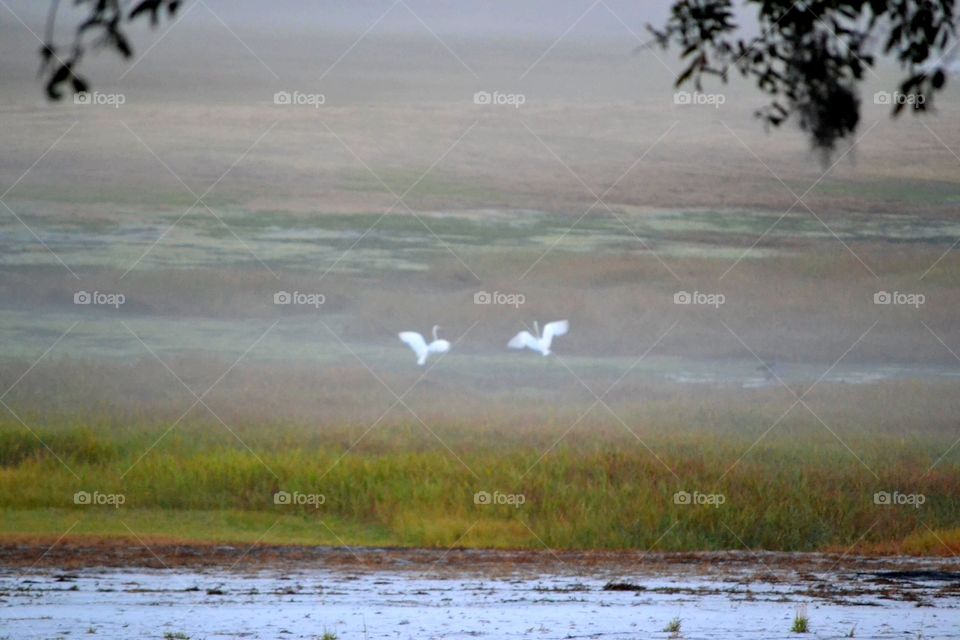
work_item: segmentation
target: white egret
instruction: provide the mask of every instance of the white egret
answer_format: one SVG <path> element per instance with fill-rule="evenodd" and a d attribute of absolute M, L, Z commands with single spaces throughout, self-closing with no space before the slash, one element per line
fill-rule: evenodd
<path fill-rule="evenodd" d="M 542 335 L 540 334 L 538 324 L 534 320 L 534 329 L 535 335 L 527 331 L 522 331 L 509 341 L 508 347 L 514 349 L 521 349 L 528 348 L 545 356 L 551 355 L 550 347 L 554 337 L 565 335 L 569 328 L 569 322 L 566 320 L 561 320 L 548 323 L 544 325 Z"/>
<path fill-rule="evenodd" d="M 413 350 L 417 357 L 417 364 L 421 366 L 425 364 L 429 355 L 435 353 L 445 353 L 449 351 L 451 346 L 449 341 L 437 338 L 437 332 L 440 325 L 434 325 L 432 329 L 433 341 L 428 344 L 422 335 L 417 332 L 407 331 L 398 333 L 399 338 Z"/>

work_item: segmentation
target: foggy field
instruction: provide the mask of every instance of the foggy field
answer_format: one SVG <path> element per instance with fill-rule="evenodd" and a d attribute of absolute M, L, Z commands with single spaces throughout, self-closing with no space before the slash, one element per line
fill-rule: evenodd
<path fill-rule="evenodd" d="M 75 284 L 51 264 L 18 264 L 1 276 L 15 303 L 0 312 L 10 334 L 2 382 L 11 411 L 1 442 L 6 534 L 138 535 L 199 541 L 486 547 L 839 550 L 942 554 L 956 549 L 958 366 L 948 346 L 960 341 L 953 314 L 958 298 L 952 253 L 923 273 L 945 251 L 942 225 L 908 216 L 838 217 L 833 223 L 877 277 L 806 219 L 788 220 L 761 253 L 736 261 L 751 233 L 771 220 L 760 213 L 623 213 L 659 251 L 653 256 L 606 218 L 564 235 L 563 224 L 538 211 L 495 215 L 465 212 L 430 216 L 429 226 L 456 255 L 430 247 L 413 216 L 386 218 L 378 232 L 361 238 L 366 251 L 339 258 L 376 218 L 362 215 L 252 216 L 231 221 L 261 259 L 285 273 L 280 283 L 258 263 L 221 267 L 223 237 L 201 218 L 156 252 L 194 266 L 184 270 L 151 261 L 124 276 L 112 251 L 129 246 L 102 241 L 104 229 L 64 232 L 58 255 L 104 263 L 84 277 L 84 291 L 124 291 L 123 305 L 74 305 Z M 504 335 L 548 317 L 568 317 L 575 329 L 551 359 L 506 351 Z M 456 349 L 422 370 L 394 336 L 397 329 L 425 329 L 438 320 Z M 923 276 L 923 305 L 879 308 L 873 296 L 884 287 L 907 292 Z M 123 507 L 75 508 L 77 490 L 124 495 Z M 717 306 L 677 306 L 675 292 L 721 291 L 726 299 Z M 323 304 L 276 306 L 276 291 L 323 292 Z M 273 504 L 276 491 L 323 495 L 322 507 Z M 479 491 L 525 496 L 520 507 L 474 504 Z M 721 506 L 677 505 L 674 496 L 684 491 L 725 497 Z M 924 495 L 923 505 L 877 505 L 876 492 Z M 517 294 L 514 304 L 475 304 L 475 293 Z M 765 374 L 763 363 L 775 363 L 775 378 Z M 319 254 L 322 269 L 306 263 Z"/>
<path fill-rule="evenodd" d="M 3 273 L 4 286 L 19 293 L 2 315 L 10 334 L 2 382 L 12 411 L 0 441 L 7 534 L 53 536 L 73 525 L 72 535 L 142 535 L 212 541 L 490 547 L 837 550 L 940 554 L 956 549 L 958 367 L 947 345 L 960 341 L 952 315 L 958 297 L 951 255 L 925 277 L 923 307 L 889 307 L 879 317 L 872 296 L 882 288 L 848 253 L 826 250 L 827 240 L 804 226 L 785 229 L 763 256 L 744 259 L 720 282 L 701 273 L 729 269 L 731 251 L 758 214 L 725 217 L 719 230 L 706 214 L 636 216 L 672 264 L 679 281 L 660 263 L 596 221 L 585 239 L 556 246 L 522 280 L 507 275 L 530 267 L 556 230 L 541 213 L 484 221 L 469 215 L 436 217 L 432 226 L 473 269 L 489 275 L 479 284 L 456 258 L 439 256 L 413 232 L 411 217 L 391 219 L 370 261 L 353 254 L 350 267 L 323 275 L 305 269 L 299 256 L 284 264 L 283 290 L 324 293 L 323 305 L 276 306 L 272 295 L 282 287 L 264 268 L 211 266 L 201 233 L 183 240 L 177 259 L 198 262 L 190 271 L 146 266 L 125 276 L 106 265 L 83 278 L 89 291 L 123 290 L 126 300 L 116 308 L 73 305 L 74 287 L 48 265 L 21 265 Z M 891 289 L 907 290 L 942 250 L 942 238 L 920 222 L 895 219 L 897 234 L 841 219 L 853 247 Z M 248 240 L 268 259 L 300 233 L 304 256 L 341 249 L 340 234 L 366 223 L 332 215 L 315 221 L 250 222 Z M 568 317 L 575 328 L 552 359 L 507 352 L 503 335 L 547 317 Z M 425 330 L 437 320 L 457 348 L 421 371 L 394 334 L 397 328 Z M 716 308 L 675 305 L 675 292 L 722 291 L 727 300 Z M 77 490 L 124 495 L 123 506 L 76 510 Z M 325 496 L 320 508 L 273 504 L 277 490 Z M 478 491 L 525 496 L 520 507 L 475 505 Z M 673 495 L 683 491 L 725 496 L 721 506 L 677 505 Z M 522 305 L 474 304 L 478 291 L 520 293 Z M 923 505 L 877 505 L 874 493 L 923 494 Z M 713 249 L 690 258 L 690 247 L 706 244 Z M 765 375 L 764 362 L 776 362 L 776 378 Z M 35 364 L 34 359 L 56 341 L 56 348 Z M 39 322 L 30 307 L 46 309 Z"/>

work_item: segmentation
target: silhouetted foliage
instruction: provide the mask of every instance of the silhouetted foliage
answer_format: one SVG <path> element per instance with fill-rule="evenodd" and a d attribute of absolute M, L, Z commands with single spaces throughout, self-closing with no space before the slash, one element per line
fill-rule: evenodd
<path fill-rule="evenodd" d="M 180 0 L 137 0 L 132 3 L 120 0 L 73 0 L 75 5 L 88 7 L 85 18 L 77 25 L 72 43 L 59 47 L 54 40 L 57 13 L 60 6 L 60 0 L 52 0 L 47 19 L 44 42 L 40 52 L 41 61 L 40 76 L 45 78 L 45 90 L 51 101 L 63 98 L 63 86 L 73 93 L 87 92 L 88 83 L 78 72 L 79 65 L 88 47 L 95 49 L 104 48 L 113 49 L 124 58 L 132 58 L 133 48 L 124 32 L 124 25 L 148 16 L 151 26 L 157 26 L 163 13 L 170 17 L 175 15 L 180 5 Z"/>
<path fill-rule="evenodd" d="M 712 75 L 726 81 L 731 68 L 754 80 L 760 90 L 771 96 L 771 102 L 756 113 L 768 124 L 777 127 L 794 115 L 802 129 L 810 133 L 814 145 L 829 152 L 837 141 L 855 132 L 860 119 L 859 85 L 867 69 L 874 66 L 876 47 L 895 58 L 908 74 L 899 87 L 900 94 L 921 99 L 891 101 L 895 116 L 907 106 L 918 112 L 932 108 L 935 93 L 944 87 L 947 75 L 942 57 L 956 41 L 953 0 L 744 0 L 745 6 L 757 8 L 760 35 L 746 40 L 735 36 L 740 27 L 734 21 L 733 0 L 677 0 L 672 6 L 670 17 L 662 27 L 647 26 L 664 49 L 674 44 L 681 48 L 681 58 L 691 61 L 677 79 L 677 86 L 690 82 L 701 91 L 703 76 Z M 54 27 L 60 0 L 52 0 L 40 62 L 47 95 L 54 101 L 63 97 L 64 87 L 73 92 L 87 91 L 88 83 L 77 71 L 87 47 L 112 49 L 126 59 L 134 53 L 123 26 L 144 18 L 156 27 L 164 16 L 173 18 L 182 3 L 178 0 L 73 0 L 76 5 L 89 7 L 85 19 L 77 25 L 73 42 L 63 48 L 54 43 Z"/>
<path fill-rule="evenodd" d="M 814 145 L 829 152 L 839 140 L 855 132 L 861 115 L 858 86 L 866 70 L 874 66 L 877 47 L 898 61 L 908 74 L 899 87 L 900 94 L 914 99 L 891 100 L 894 116 L 908 106 L 919 112 L 932 107 L 935 93 L 946 85 L 946 72 L 943 57 L 955 43 L 954 0 L 746 0 L 744 5 L 757 8 L 760 35 L 746 40 L 735 37 L 739 27 L 734 21 L 732 0 L 678 0 L 672 5 L 671 16 L 662 28 L 647 26 L 662 47 L 677 45 L 682 49 L 681 58 L 691 61 L 676 80 L 677 87 L 689 81 L 700 91 L 703 77 L 711 74 L 726 82 L 731 68 L 756 81 L 757 87 L 773 99 L 756 114 L 774 128 L 795 115 L 802 129 L 810 133 Z"/>

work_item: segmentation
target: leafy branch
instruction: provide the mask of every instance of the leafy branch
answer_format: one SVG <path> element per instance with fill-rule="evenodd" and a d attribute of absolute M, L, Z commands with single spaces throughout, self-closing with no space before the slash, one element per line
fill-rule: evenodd
<path fill-rule="evenodd" d="M 754 81 L 758 88 L 772 98 L 770 103 L 756 112 L 770 126 L 777 127 L 794 115 L 802 129 L 810 134 L 814 145 L 829 152 L 839 140 L 855 133 L 860 117 L 860 100 L 857 89 L 866 72 L 875 66 L 875 50 L 880 47 L 885 55 L 892 55 L 908 74 L 899 87 L 900 94 L 923 97 L 912 101 L 892 101 L 895 116 L 909 104 L 918 113 L 932 108 L 935 94 L 945 86 L 947 76 L 943 59 L 956 42 L 954 0 L 747 0 L 745 5 L 757 7 L 760 35 L 745 40 L 735 36 L 740 27 L 734 21 L 732 0 L 677 0 L 665 25 L 659 29 L 648 25 L 656 43 L 666 49 L 673 44 L 681 48 L 681 59 L 690 61 L 675 81 L 677 87 L 689 82 L 699 91 L 705 76 L 716 76 L 726 83 L 731 69 Z"/>
<path fill-rule="evenodd" d="M 180 0 L 141 0 L 129 7 L 132 3 L 119 0 L 74 0 L 74 5 L 87 7 L 85 18 L 76 27 L 72 41 L 65 45 L 58 45 L 55 40 L 55 32 L 57 17 L 60 7 L 60 0 L 51 0 L 45 27 L 44 43 L 40 52 L 41 64 L 38 74 L 44 81 L 45 92 L 51 100 L 60 100 L 66 91 L 80 93 L 88 90 L 88 82 L 77 72 L 86 50 L 111 49 L 127 60 L 133 56 L 133 48 L 123 28 L 141 18 L 148 18 L 152 27 L 158 26 L 164 13 L 171 18 L 176 14 L 181 4 Z"/>

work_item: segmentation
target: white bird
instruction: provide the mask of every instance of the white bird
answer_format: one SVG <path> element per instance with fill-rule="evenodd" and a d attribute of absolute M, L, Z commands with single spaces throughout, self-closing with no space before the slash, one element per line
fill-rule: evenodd
<path fill-rule="evenodd" d="M 449 341 L 437 338 L 437 332 L 440 325 L 434 325 L 432 329 L 433 341 L 427 344 L 423 336 L 417 332 L 407 331 L 398 333 L 399 338 L 413 350 L 417 357 L 417 364 L 421 366 L 425 364 L 429 355 L 433 353 L 445 353 L 449 351 L 451 346 Z"/>
<path fill-rule="evenodd" d="M 527 331 L 522 331 L 509 341 L 508 347 L 514 349 L 520 349 L 527 348 L 540 353 L 544 356 L 551 355 L 550 347 L 554 337 L 565 335 L 569 328 L 569 322 L 566 320 L 561 320 L 548 323 L 544 325 L 542 335 L 540 335 L 538 324 L 534 320 L 534 332 L 539 335 L 534 335 Z"/>

